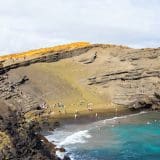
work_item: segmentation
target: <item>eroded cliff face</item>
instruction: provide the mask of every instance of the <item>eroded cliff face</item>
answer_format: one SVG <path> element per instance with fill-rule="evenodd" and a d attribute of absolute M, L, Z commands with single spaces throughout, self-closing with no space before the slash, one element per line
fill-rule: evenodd
<path fill-rule="evenodd" d="M 119 106 L 119 109 L 125 108 L 132 109 L 147 108 L 158 109 L 160 102 L 159 96 L 160 94 L 160 48 L 152 49 L 133 49 L 128 47 L 112 45 L 104 45 L 100 44 L 94 45 L 86 45 L 77 48 L 73 48 L 69 50 L 63 50 L 41 54 L 37 57 L 33 57 L 28 59 L 18 59 L 14 61 L 14 63 L 3 62 L 3 66 L 0 70 L 1 73 L 0 78 L 1 83 L 0 86 L 0 98 L 7 102 L 11 106 L 22 106 L 23 110 L 27 111 L 31 109 L 37 109 L 40 103 L 47 102 L 48 106 L 53 106 L 57 103 L 61 102 L 65 105 L 69 113 L 77 109 L 83 111 L 87 110 L 86 106 L 88 103 L 92 103 L 94 108 L 100 110 Z"/>
<path fill-rule="evenodd" d="M 95 85 L 100 86 L 106 89 L 107 91 L 107 88 L 113 87 L 115 93 L 113 95 L 112 101 L 117 104 L 124 105 L 134 109 L 146 107 L 146 108 L 150 108 L 156 109 L 160 105 L 160 101 L 159 97 L 160 93 L 160 50 L 159 48 L 157 49 L 149 49 L 131 50 L 126 53 L 120 54 L 117 53 L 116 55 L 112 54 L 111 53 L 110 62 L 108 62 L 113 64 L 111 65 L 108 64 L 108 70 L 99 73 L 89 78 L 88 79 L 88 84 L 91 85 Z M 114 63 L 115 67 L 111 69 L 111 67 Z"/>

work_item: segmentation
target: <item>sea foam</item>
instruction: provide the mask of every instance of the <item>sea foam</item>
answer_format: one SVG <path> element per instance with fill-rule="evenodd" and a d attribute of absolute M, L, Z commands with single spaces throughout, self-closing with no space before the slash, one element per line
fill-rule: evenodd
<path fill-rule="evenodd" d="M 91 135 L 90 135 L 88 130 L 82 130 L 84 131 L 79 131 L 72 134 L 66 137 L 63 141 L 58 144 L 61 146 L 66 146 L 71 144 L 82 143 L 86 143 L 86 139 L 92 138 L 91 137 Z"/>
<path fill-rule="evenodd" d="M 133 114 L 125 115 L 121 116 L 117 116 L 103 120 L 97 121 L 92 123 L 92 127 L 90 129 L 98 128 L 104 126 L 108 123 L 108 124 L 112 124 L 112 125 L 114 128 L 113 123 L 117 121 L 117 120 L 124 119 L 131 117 L 138 116 L 139 115 L 149 113 L 145 111 L 141 111 L 141 112 Z"/>
<path fill-rule="evenodd" d="M 55 142 L 53 143 L 57 145 L 57 147 L 65 146 L 78 143 L 85 143 L 88 141 L 86 140 L 92 137 L 91 135 L 90 135 L 88 130 L 82 130 L 80 131 L 71 132 L 59 131 L 55 131 L 50 134 L 51 135 L 46 136 L 46 138 L 51 142 Z"/>

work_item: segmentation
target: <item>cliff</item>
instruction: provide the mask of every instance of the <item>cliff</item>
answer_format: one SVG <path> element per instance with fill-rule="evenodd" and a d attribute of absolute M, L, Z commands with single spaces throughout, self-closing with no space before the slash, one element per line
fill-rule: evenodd
<path fill-rule="evenodd" d="M 90 44 L 85 42 L 83 43 L 78 43 L 45 49 L 41 49 L 7 56 L 3 56 L 0 58 L 1 62 L 0 71 L 0 105 L 1 115 L 5 115 L 9 112 L 5 109 L 9 107 L 15 110 L 20 110 L 25 116 L 27 120 L 31 120 L 35 119 L 43 121 L 49 121 L 49 118 L 54 121 L 58 119 L 77 116 L 75 118 L 86 115 L 109 114 L 116 116 L 130 112 L 144 110 L 158 110 L 160 106 L 160 48 L 155 48 L 135 49 L 124 46 L 99 44 Z M 0 135 L 5 138 L 7 143 L 10 143 L 8 136 L 0 132 Z"/>
<path fill-rule="evenodd" d="M 36 50 L 13 55 L 3 56 L 1 57 L 2 61 L 1 60 L 2 65 L 0 69 L 1 77 L 0 76 L 1 83 L 0 88 L 1 98 L 11 105 L 16 104 L 23 107 L 27 112 L 31 108 L 37 108 L 41 101 L 45 101 L 50 107 L 57 103 L 62 102 L 68 107 L 68 111 L 72 110 L 73 103 L 76 109 L 78 105 L 82 105 L 82 110 L 86 110 L 85 106 L 89 103 L 94 103 L 97 107 L 94 109 L 104 109 L 103 105 L 113 108 L 113 106 L 123 106 L 123 108 L 142 108 L 146 106 L 151 106 L 151 108 L 156 108 L 159 104 L 159 99 L 157 99 L 159 94 L 159 81 L 160 73 L 159 69 L 160 67 L 159 62 L 160 52 L 160 48 L 152 49 L 149 48 L 145 49 L 134 49 L 124 46 L 96 44 L 91 45 L 91 44 L 85 42 L 81 43 L 76 43 L 62 46 Z M 18 58 L 12 62 L 10 59 L 14 58 Z M 79 101 L 85 101 L 83 104 Z M 25 55 L 25 59 L 21 58 Z"/>

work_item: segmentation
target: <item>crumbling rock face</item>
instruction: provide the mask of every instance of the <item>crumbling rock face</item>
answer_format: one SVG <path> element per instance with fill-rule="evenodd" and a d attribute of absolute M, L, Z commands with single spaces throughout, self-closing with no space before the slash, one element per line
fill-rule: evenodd
<path fill-rule="evenodd" d="M 88 85 L 99 85 L 104 86 L 107 84 L 113 84 L 116 82 L 115 86 L 118 88 L 114 89 L 118 92 L 114 95 L 113 102 L 120 105 L 124 105 L 130 107 L 128 108 L 141 109 L 146 109 L 150 108 L 155 109 L 160 105 L 159 96 L 158 92 L 160 91 L 160 71 L 155 69 L 146 70 L 145 68 L 138 68 L 129 70 L 124 70 L 109 72 L 105 73 L 105 74 L 93 76 L 89 78 L 88 79 Z"/>
<path fill-rule="evenodd" d="M 96 52 L 95 54 L 94 54 L 89 58 L 87 58 L 79 60 L 79 62 L 82 62 L 84 64 L 88 64 L 92 63 L 96 60 L 97 56 Z"/>
<path fill-rule="evenodd" d="M 143 97 L 137 97 L 137 100 L 135 101 L 131 104 L 130 104 L 129 108 L 132 110 L 147 109 L 149 109 L 158 110 L 160 105 L 160 97 L 159 97 L 160 95 L 158 93 L 154 93 L 153 97 L 152 98 L 147 96 L 148 95 L 143 95 Z"/>
<path fill-rule="evenodd" d="M 126 54 L 120 56 L 120 60 L 123 61 L 135 61 L 145 59 L 155 59 L 159 57 L 160 56 L 160 52 L 159 48 L 155 49 L 145 49 L 135 50 L 137 51 L 133 50 L 134 51 L 129 52 Z"/>
<path fill-rule="evenodd" d="M 29 95 L 25 93 L 22 92 L 19 87 L 20 85 L 24 85 L 29 79 L 25 74 L 23 77 L 16 81 L 13 81 L 13 82 L 8 79 L 8 74 L 6 73 L 1 75 L 0 76 L 0 99 L 4 100 L 8 105 L 14 108 L 17 108 L 17 106 L 23 106 L 23 112 L 26 112 L 30 110 L 31 109 L 35 109 L 39 106 L 39 102 L 38 102 Z"/>
<path fill-rule="evenodd" d="M 124 106 L 128 106 L 128 108 L 137 109 L 149 109 L 147 108 L 154 109 L 158 109 L 160 104 L 159 102 L 160 82 L 160 68 L 159 64 L 160 56 L 160 49 L 159 48 L 155 49 L 146 49 L 134 50 L 130 50 L 125 53 L 121 54 L 116 54 L 116 59 L 115 63 L 114 61 L 115 56 L 112 57 L 110 61 L 105 61 L 109 68 L 109 71 L 105 71 L 98 73 L 98 71 L 95 75 L 93 74 L 92 76 L 88 77 L 88 85 L 91 86 L 95 86 L 99 87 L 106 88 L 106 92 L 109 87 L 113 89 L 115 91 L 112 95 L 112 102 L 116 104 Z M 126 66 L 126 69 L 122 68 L 123 64 L 127 65 Z M 115 68 L 113 67 L 114 65 L 115 64 Z M 112 68 L 109 67 L 111 66 Z"/>
<path fill-rule="evenodd" d="M 89 85 L 98 84 L 104 84 L 110 81 L 114 81 L 118 80 L 127 81 L 138 80 L 151 77 L 155 77 L 160 78 L 160 72 L 159 70 L 155 70 L 145 71 L 145 69 L 143 68 L 138 68 L 136 69 L 129 70 L 123 71 L 118 71 L 114 72 L 114 71 L 109 73 L 105 73 L 105 74 L 92 77 L 88 78 L 89 82 Z"/>

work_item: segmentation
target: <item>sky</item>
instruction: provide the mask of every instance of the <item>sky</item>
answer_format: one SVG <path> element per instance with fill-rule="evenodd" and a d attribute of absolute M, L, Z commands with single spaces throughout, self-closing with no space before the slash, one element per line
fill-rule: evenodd
<path fill-rule="evenodd" d="M 160 47 L 160 0 L 0 0 L 0 55 L 11 53 L 20 52 L 32 49 L 52 46 L 67 43 L 78 41 L 85 41 L 93 43 L 118 44 L 126 45 L 137 48 L 148 47 Z"/>

